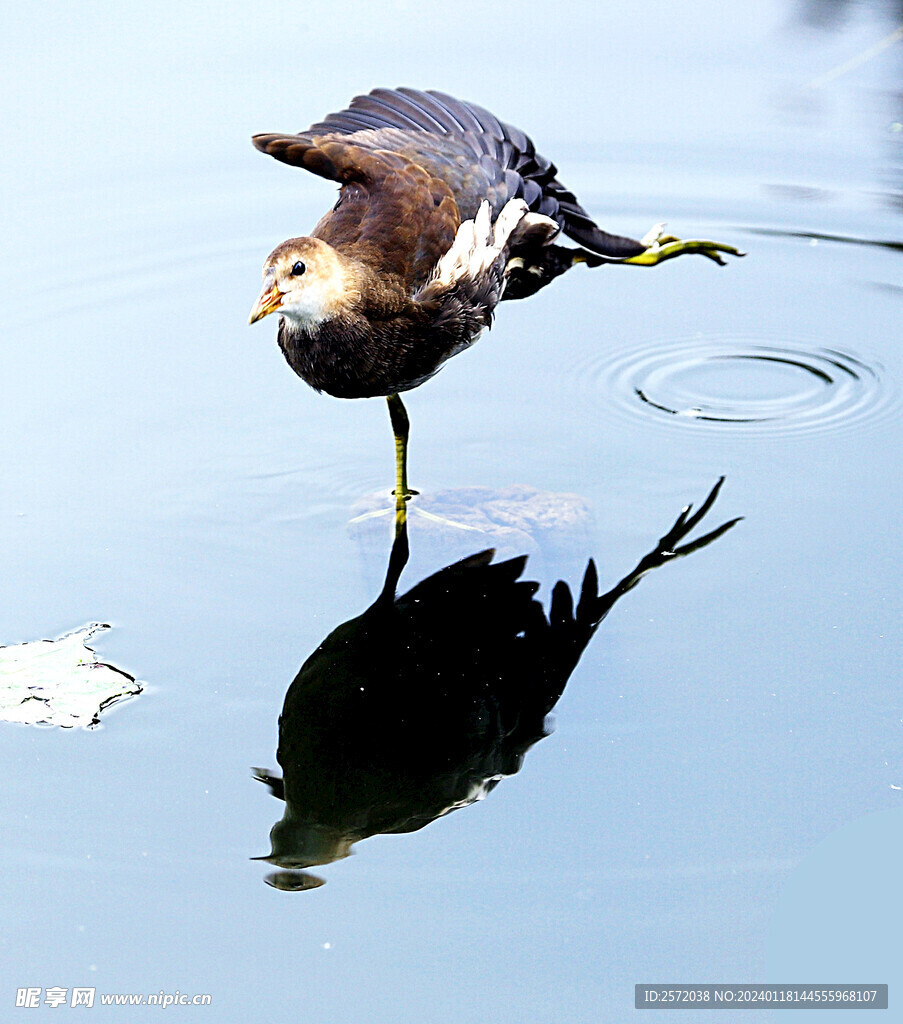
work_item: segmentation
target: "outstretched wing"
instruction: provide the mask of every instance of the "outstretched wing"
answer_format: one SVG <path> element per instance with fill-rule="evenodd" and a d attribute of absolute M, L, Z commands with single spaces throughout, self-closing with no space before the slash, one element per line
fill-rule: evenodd
<path fill-rule="evenodd" d="M 495 217 L 511 198 L 523 198 L 530 210 L 554 219 L 566 235 L 596 254 L 620 258 L 638 255 L 646 249 L 641 242 L 603 232 L 580 205 L 575 196 L 556 179 L 556 166 L 536 152 L 533 142 L 520 130 L 499 120 L 483 108 L 434 91 L 376 89 L 367 96 L 357 96 L 346 110 L 331 115 L 299 135 L 255 135 L 254 146 L 283 161 L 341 182 L 333 161 L 321 153 L 323 142 L 342 140 L 360 152 L 390 154 L 423 168 L 430 176 L 445 183 L 456 201 L 461 221 L 474 218 L 483 199 L 488 200 Z"/>
<path fill-rule="evenodd" d="M 342 251 L 372 264 L 383 274 L 397 275 L 409 293 L 422 284 L 452 243 L 461 219 L 449 185 L 392 148 L 382 148 L 369 132 L 346 136 L 333 134 L 324 136 L 307 134 L 295 136 L 255 136 L 256 146 L 280 159 L 343 184 L 336 206 L 320 220 L 312 233 Z"/>

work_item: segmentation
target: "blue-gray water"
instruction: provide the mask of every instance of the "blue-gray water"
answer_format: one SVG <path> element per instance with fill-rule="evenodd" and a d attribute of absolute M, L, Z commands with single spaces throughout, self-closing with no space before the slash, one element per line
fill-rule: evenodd
<path fill-rule="evenodd" d="M 2 644 L 49 637 L 97 619 L 112 623 L 97 650 L 147 684 L 145 694 L 111 711 L 93 733 L 2 726 L 4 762 L 0 1002 L 11 1020 L 18 987 L 95 986 L 98 993 L 210 992 L 213 1006 L 169 1011 L 193 1020 L 598 1022 L 630 1017 L 635 982 L 887 982 L 900 1005 L 902 710 L 900 680 L 901 200 L 901 41 L 854 63 L 903 21 L 894 3 L 416 4 L 387 5 L 66 4 L 8 7 L 3 16 L 3 386 L 0 419 Z M 347 527 L 365 496 L 390 489 L 393 451 L 384 403 L 318 398 L 283 363 L 270 321 L 247 328 L 263 258 L 282 238 L 309 230 L 333 197 L 331 185 L 255 153 L 252 132 L 299 130 L 374 85 L 433 87 L 477 101 L 528 132 L 606 229 L 639 236 L 660 219 L 681 237 L 715 237 L 749 252 L 725 269 L 689 256 L 657 268 L 576 269 L 532 300 L 502 306 L 493 331 L 411 396 L 411 483 L 425 495 L 476 487 L 570 494 L 587 515 L 557 543 L 534 541 L 528 575 L 549 586 L 595 557 L 605 584 L 625 574 L 689 501 L 699 502 L 719 475 L 728 477 L 711 522 L 744 515 L 744 522 L 709 548 L 648 577 L 614 609 L 583 656 L 556 710 L 557 727 L 487 799 L 412 834 L 365 839 L 353 858 L 319 869 L 328 884 L 310 893 L 283 893 L 263 884 L 269 829 L 282 812 L 249 768 L 275 765 L 277 719 L 295 670 L 328 632 L 374 600 L 384 571 L 390 536 Z M 414 515 L 407 587 L 456 556 Z M 150 1011 L 93 1010 L 133 1021 Z M 700 419 L 712 407 L 741 423 Z"/>

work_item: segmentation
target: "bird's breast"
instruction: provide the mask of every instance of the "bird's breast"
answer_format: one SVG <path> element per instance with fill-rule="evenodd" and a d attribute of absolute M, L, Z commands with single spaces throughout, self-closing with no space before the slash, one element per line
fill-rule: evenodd
<path fill-rule="evenodd" d="M 280 347 L 288 363 L 298 376 L 315 389 L 340 398 L 359 398 L 385 396 L 414 388 L 434 374 L 447 356 L 429 344 L 428 333 L 415 317 L 400 315 L 389 319 L 371 320 L 362 316 L 337 317 L 320 323 L 314 328 L 303 328 L 284 318 L 280 324 L 278 338 Z"/>

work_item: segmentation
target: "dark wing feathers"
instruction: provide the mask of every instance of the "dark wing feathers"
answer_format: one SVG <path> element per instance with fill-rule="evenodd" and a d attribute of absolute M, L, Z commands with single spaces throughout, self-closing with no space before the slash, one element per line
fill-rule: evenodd
<path fill-rule="evenodd" d="M 352 109 L 365 111 L 381 120 L 383 126 L 430 131 L 443 131 L 443 126 L 418 106 L 403 96 L 399 95 L 393 98 L 394 102 L 381 98 L 378 90 L 369 96 L 358 98 L 366 102 L 352 105 Z"/>
<path fill-rule="evenodd" d="M 400 108 L 407 111 L 418 127 L 429 132 L 449 133 L 454 134 L 459 131 L 459 126 L 447 116 L 447 111 L 439 104 L 434 103 L 428 95 L 417 90 L 405 89 L 398 90 L 378 89 L 370 95 L 379 97 L 390 121 L 394 111 Z M 360 97 L 360 101 L 364 102 L 370 97 Z"/>
<path fill-rule="evenodd" d="M 468 108 L 478 123 L 482 132 L 496 138 L 506 138 L 511 136 L 506 135 L 505 128 L 501 122 L 490 112 L 476 104 L 468 103 Z"/>
<path fill-rule="evenodd" d="M 367 172 L 353 166 L 353 160 L 338 158 L 338 144 L 348 145 L 349 152 L 394 153 L 417 164 L 429 173 L 447 184 L 457 202 L 462 220 L 474 217 L 483 198 L 488 199 L 496 215 L 510 198 L 523 198 L 530 209 L 558 221 L 564 233 L 593 253 L 620 258 L 637 255 L 646 249 L 639 241 L 603 232 L 577 201 L 576 196 L 557 180 L 555 165 L 537 153 L 531 140 L 521 130 L 501 121 L 485 109 L 437 91 L 374 89 L 369 95 L 354 97 L 348 109 L 329 115 L 300 135 L 255 135 L 254 146 L 280 160 L 342 183 L 367 180 L 372 193 L 380 188 L 373 175 L 378 172 L 379 162 L 370 162 Z"/>
<path fill-rule="evenodd" d="M 335 120 L 327 129 L 319 125 L 314 126 L 304 134 L 313 135 L 339 133 L 343 134 L 382 127 L 384 120 L 377 115 L 358 111 L 354 112 L 349 111 L 335 116 Z"/>
<path fill-rule="evenodd" d="M 464 105 L 453 99 L 447 103 L 442 100 L 441 94 L 432 91 L 428 92 L 406 88 L 397 90 L 379 89 L 380 96 L 390 104 L 394 104 L 396 93 L 408 99 L 415 104 L 422 110 L 445 131 L 451 134 L 459 134 L 467 130 L 467 116 L 461 116 L 464 112 Z"/>
<path fill-rule="evenodd" d="M 340 245 L 365 260 L 377 263 L 382 271 L 399 276 L 408 291 L 423 282 L 451 246 L 460 220 L 457 205 L 448 184 L 395 152 L 354 145 L 347 139 L 329 136 L 318 140 L 318 146 L 305 151 L 305 167 L 310 153 L 320 153 L 335 172 L 334 178 L 344 182 L 341 200 L 320 220 L 312 234 L 333 245 Z M 377 194 L 379 201 L 370 201 Z"/>
<path fill-rule="evenodd" d="M 485 134 L 485 128 L 469 105 L 440 92 L 432 92 L 431 97 L 445 108 L 458 124 L 463 132 L 472 132 L 477 135 Z"/>

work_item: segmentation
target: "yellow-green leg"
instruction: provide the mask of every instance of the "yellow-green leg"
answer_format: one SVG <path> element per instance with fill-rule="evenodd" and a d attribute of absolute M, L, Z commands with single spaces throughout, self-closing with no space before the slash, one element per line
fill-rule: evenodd
<path fill-rule="evenodd" d="M 414 492 L 409 490 L 407 482 L 407 448 L 409 433 L 409 419 L 405 408 L 398 394 L 386 396 L 395 440 L 396 468 L 395 504 L 396 508 L 396 536 L 406 524 L 406 503 Z"/>
<path fill-rule="evenodd" d="M 664 224 L 658 224 L 640 241 L 647 247 L 644 253 L 618 261 L 626 264 L 646 266 L 654 266 L 667 260 L 686 254 L 698 254 L 706 257 L 721 265 L 725 263 L 722 253 L 739 257 L 745 255 L 734 247 L 711 241 L 701 240 L 682 240 L 672 235 L 664 235 Z"/>

